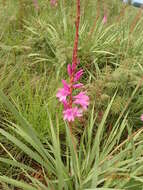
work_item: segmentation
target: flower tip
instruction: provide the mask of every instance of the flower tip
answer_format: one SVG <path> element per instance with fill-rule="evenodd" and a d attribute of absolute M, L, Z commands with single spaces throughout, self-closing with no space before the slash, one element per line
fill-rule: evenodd
<path fill-rule="evenodd" d="M 103 23 L 106 24 L 107 22 L 107 16 L 105 14 L 103 18 Z"/>

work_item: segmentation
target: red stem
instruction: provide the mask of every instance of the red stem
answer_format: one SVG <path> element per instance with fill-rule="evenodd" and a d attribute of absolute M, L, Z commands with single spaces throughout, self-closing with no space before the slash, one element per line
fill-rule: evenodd
<path fill-rule="evenodd" d="M 74 44 L 73 53 L 72 62 L 73 64 L 77 64 L 77 56 L 78 46 L 79 32 L 80 17 L 80 0 L 77 0 L 77 10 L 76 23 L 75 22 L 76 27 L 76 31 Z"/>
<path fill-rule="evenodd" d="M 78 47 L 79 33 L 80 17 L 80 0 L 76 0 L 76 6 L 77 6 L 76 10 L 77 8 L 76 13 L 76 23 L 75 21 L 76 31 L 74 43 L 73 52 L 72 61 L 72 65 L 75 65 L 76 66 L 78 62 L 77 57 Z M 72 108 L 72 97 L 73 87 L 74 77 L 75 71 L 73 71 L 71 76 L 70 79 L 70 96 L 69 103 L 69 107 Z M 76 71 L 76 68 L 75 69 Z"/>

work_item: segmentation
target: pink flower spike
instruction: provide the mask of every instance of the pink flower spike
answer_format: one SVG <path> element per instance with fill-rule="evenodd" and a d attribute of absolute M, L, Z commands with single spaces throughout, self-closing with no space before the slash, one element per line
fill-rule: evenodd
<path fill-rule="evenodd" d="M 143 113 L 140 118 L 141 120 L 142 122 L 143 120 Z"/>
<path fill-rule="evenodd" d="M 74 83 L 73 88 L 77 89 L 83 87 L 83 84 L 81 83 L 77 84 L 75 84 Z"/>
<path fill-rule="evenodd" d="M 59 101 L 62 102 L 66 101 L 66 97 L 70 94 L 70 91 L 64 88 L 60 88 L 57 93 L 56 96 L 58 99 L 59 97 Z"/>
<path fill-rule="evenodd" d="M 64 116 L 64 120 L 68 120 L 69 122 L 74 121 L 76 117 L 81 117 L 82 115 L 82 110 L 77 108 L 77 107 L 73 108 L 70 108 L 63 111 Z"/>
<path fill-rule="evenodd" d="M 83 70 L 82 69 L 80 70 L 75 74 L 74 78 L 74 82 L 78 81 L 80 79 L 83 74 Z"/>
<path fill-rule="evenodd" d="M 69 76 L 73 75 L 72 74 L 72 68 L 70 64 L 68 64 L 67 69 Z"/>
<path fill-rule="evenodd" d="M 86 92 L 80 92 L 78 95 L 74 96 L 75 101 L 72 103 L 77 104 L 78 104 L 82 106 L 83 110 L 86 110 L 89 104 L 89 97 L 84 93 Z"/>

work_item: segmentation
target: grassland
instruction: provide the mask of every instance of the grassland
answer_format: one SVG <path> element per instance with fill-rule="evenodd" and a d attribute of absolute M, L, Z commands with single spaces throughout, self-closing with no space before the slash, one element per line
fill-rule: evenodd
<path fill-rule="evenodd" d="M 79 36 L 79 40 L 78 57 L 80 61 L 79 68 L 83 68 L 85 72 L 82 81 L 87 91 L 90 98 L 90 106 L 82 119 L 75 121 L 73 128 L 72 134 L 67 125 L 63 120 L 62 111 L 62 107 L 56 99 L 56 93 L 61 84 L 62 79 L 68 79 L 66 68 L 68 64 L 72 62 L 72 55 L 75 32 L 75 20 L 76 10 L 75 1 L 59 0 L 56 7 L 52 7 L 49 1 L 45 0 L 38 0 L 39 10 L 35 9 L 33 1 L 27 0 L 8 0 L 4 1 L 0 0 L 0 113 L 0 189 L 13 190 L 21 189 L 26 190 L 53 190 L 57 189 L 62 190 L 109 190 L 116 189 L 139 190 L 143 189 L 143 134 L 142 121 L 139 119 L 143 111 L 143 15 L 142 10 L 127 6 L 116 0 L 107 0 L 103 2 L 90 0 L 81 0 L 81 18 Z M 103 24 L 103 19 L 105 11 L 107 15 L 107 23 Z"/>

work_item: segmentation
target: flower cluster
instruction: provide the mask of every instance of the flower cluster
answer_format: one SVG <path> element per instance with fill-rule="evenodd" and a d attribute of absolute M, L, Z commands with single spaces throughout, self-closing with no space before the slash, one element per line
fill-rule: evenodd
<path fill-rule="evenodd" d="M 57 93 L 56 96 L 63 105 L 64 107 L 63 116 L 64 114 L 64 120 L 66 120 L 70 122 L 75 120 L 76 117 L 80 117 L 83 115 L 83 111 L 87 110 L 87 108 L 89 104 L 89 97 L 87 96 L 85 91 L 82 91 L 77 94 L 78 95 L 73 96 L 73 91 L 77 90 L 75 89 L 80 89 L 84 86 L 83 85 L 82 83 L 78 83 L 79 80 L 83 74 L 83 70 L 82 69 L 76 72 L 76 64 L 72 64 L 72 65 L 69 64 L 67 68 L 68 73 L 70 80 L 69 84 L 64 80 L 62 80 L 63 88 L 60 88 Z"/>

